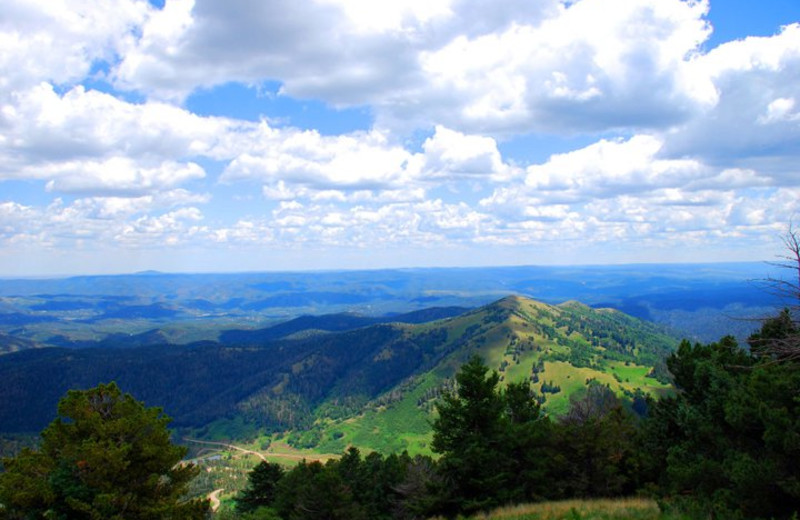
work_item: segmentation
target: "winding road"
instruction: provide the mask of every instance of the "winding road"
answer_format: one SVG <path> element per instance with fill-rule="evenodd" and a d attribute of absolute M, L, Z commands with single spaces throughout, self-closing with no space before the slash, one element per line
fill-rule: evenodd
<path fill-rule="evenodd" d="M 266 457 L 261 453 L 256 451 L 250 450 L 234 445 L 226 443 L 209 441 L 205 441 L 194 439 L 184 437 L 183 440 L 189 442 L 198 443 L 200 444 L 217 446 L 235 450 L 245 453 L 257 456 L 263 461 L 267 461 Z"/>
<path fill-rule="evenodd" d="M 221 503 L 219 498 L 219 494 L 224 490 L 222 488 L 212 491 L 207 497 L 211 503 L 211 508 L 212 512 L 216 512 L 219 508 Z"/>

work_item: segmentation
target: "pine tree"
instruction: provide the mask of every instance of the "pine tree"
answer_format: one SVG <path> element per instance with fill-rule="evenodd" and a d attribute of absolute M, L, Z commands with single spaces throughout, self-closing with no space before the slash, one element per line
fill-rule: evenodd
<path fill-rule="evenodd" d="M 186 449 L 171 443 L 167 425 L 170 420 L 159 408 L 147 408 L 128 394 L 123 394 L 115 383 L 83 391 L 71 390 L 58 404 L 58 416 L 42 433 L 40 450 L 23 450 L 17 457 L 4 460 L 6 472 L 0 475 L 0 510 L 9 520 L 34 518 L 134 520 L 143 519 L 204 519 L 208 509 L 208 501 L 184 499 L 188 484 L 197 472 L 197 467 L 181 463 Z"/>
<path fill-rule="evenodd" d="M 277 486 L 278 483 L 284 474 L 283 468 L 278 464 L 262 461 L 248 474 L 248 486 L 236 497 L 236 508 L 238 512 L 245 513 L 256 510 L 260 507 L 267 507 L 272 506 L 275 499 Z"/>
<path fill-rule="evenodd" d="M 496 372 L 488 373 L 488 367 L 476 356 L 463 366 L 456 376 L 458 387 L 457 393 L 445 393 L 437 404 L 438 417 L 433 424 L 432 450 L 442 455 L 438 465 L 447 488 L 444 509 L 445 513 L 463 512 L 470 513 L 496 506 L 503 486 L 507 478 L 503 470 L 507 466 L 501 456 L 503 402 L 496 388 L 500 379 Z"/>

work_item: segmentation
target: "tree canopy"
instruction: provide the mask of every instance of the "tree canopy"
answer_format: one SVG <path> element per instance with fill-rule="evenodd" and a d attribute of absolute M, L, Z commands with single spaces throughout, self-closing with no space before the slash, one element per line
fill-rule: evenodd
<path fill-rule="evenodd" d="M 510 384 L 504 392 L 498 389 L 499 375 L 491 371 L 479 357 L 475 356 L 462 366 L 456 377 L 457 392 L 444 394 L 437 404 L 438 417 L 433 424 L 433 438 L 431 446 L 434 452 L 441 454 L 438 467 L 446 487 L 442 494 L 442 511 L 446 514 L 484 510 L 512 500 L 528 499 L 539 494 L 537 487 L 543 485 L 541 477 L 546 471 L 547 458 L 542 456 L 550 423 L 543 415 L 527 383 Z"/>
<path fill-rule="evenodd" d="M 184 498 L 188 483 L 198 471 L 196 467 L 181 462 L 187 450 L 170 442 L 169 420 L 159 408 L 148 408 L 128 394 L 123 394 L 114 382 L 86 390 L 71 390 L 59 401 L 57 418 L 41 433 L 41 446 L 38 450 L 25 449 L 16 457 L 3 460 L 5 472 L 0 475 L 0 518 L 15 519 L 30 519 L 34 518 L 111 520 L 164 519 L 185 520 L 205 518 L 209 503 L 204 500 L 188 500 Z"/>
<path fill-rule="evenodd" d="M 653 475 L 660 474 L 659 493 L 677 506 L 698 516 L 726 518 L 789 518 L 800 510 L 800 385 L 800 371 L 796 359 L 782 359 L 757 348 L 749 351 L 740 348 L 732 337 L 707 345 L 684 343 L 666 362 L 674 376 L 678 394 L 655 403 L 644 436 L 650 448 L 650 470 Z M 782 314 L 766 322 L 759 333 L 754 335 L 754 345 L 762 346 L 793 332 L 785 326 L 786 315 Z"/>

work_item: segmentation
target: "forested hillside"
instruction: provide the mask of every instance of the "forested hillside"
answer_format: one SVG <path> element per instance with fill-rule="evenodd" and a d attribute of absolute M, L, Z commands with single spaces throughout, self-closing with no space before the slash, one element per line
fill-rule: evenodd
<path fill-rule="evenodd" d="M 710 344 L 684 342 L 666 361 L 679 393 L 648 403 L 649 412 L 638 417 L 606 386 L 591 383 L 583 396 L 574 395 L 565 416 L 545 415 L 527 381 L 500 386 L 501 376 L 476 355 L 458 369 L 455 387 L 437 398 L 432 448 L 437 457 L 371 453 L 364 458 L 355 447 L 347 450 L 340 459 L 324 463 L 304 461 L 288 471 L 264 461 L 251 471 L 247 487 L 234 498 L 235 509 L 224 512 L 222 518 L 334 519 L 358 518 L 407 520 L 441 515 L 452 518 L 484 512 L 505 504 L 570 498 L 617 497 L 639 493 L 658 498 L 663 516 L 626 514 L 623 518 L 704 519 L 796 519 L 800 506 L 798 456 L 800 371 L 798 367 L 800 330 L 788 311 L 766 322 L 760 332 L 749 339 L 749 350 L 741 348 L 731 336 Z M 538 519 L 539 515 L 515 515 L 508 511 L 489 518 Z M 584 518 L 575 510 L 559 518 Z M 600 515 L 588 518 L 618 518 Z"/>
<path fill-rule="evenodd" d="M 143 347 L 109 348 L 105 343 L 98 347 L 78 349 L 54 348 L 28 350 L 0 357 L 0 423 L 5 432 L 38 431 L 52 418 L 58 398 L 71 388 L 86 388 L 112 380 L 149 404 L 161 406 L 174 418 L 174 427 L 191 428 L 202 437 L 211 425 L 237 424 L 231 434 L 243 437 L 266 431 L 298 431 L 289 440 L 299 446 L 318 446 L 333 449 L 352 443 L 369 447 L 425 450 L 430 431 L 426 418 L 440 392 L 447 388 L 461 363 L 478 352 L 508 381 L 529 380 L 542 395 L 545 409 L 563 413 L 570 395 L 594 380 L 631 399 L 666 388 L 666 378 L 659 361 L 678 343 L 657 327 L 610 310 L 597 310 L 575 303 L 553 306 L 518 297 L 511 297 L 459 316 L 423 323 L 385 323 L 336 332 L 322 332 L 362 324 L 348 316 L 298 319 L 276 328 L 226 336 L 226 343 L 206 342 L 184 345 L 152 345 Z M 434 310 L 398 318 L 410 320 L 451 314 L 453 309 Z M 401 427 L 411 436 L 396 444 Z M 378 428 L 380 435 L 365 435 Z"/>

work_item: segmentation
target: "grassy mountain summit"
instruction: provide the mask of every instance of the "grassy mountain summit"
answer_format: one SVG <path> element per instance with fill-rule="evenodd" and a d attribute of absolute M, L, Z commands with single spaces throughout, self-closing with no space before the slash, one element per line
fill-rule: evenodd
<path fill-rule="evenodd" d="M 118 348 L 103 342 L 91 349 L 47 348 L 0 355 L 0 424 L 5 432 L 35 431 L 51 420 L 56 400 L 70 388 L 87 388 L 111 380 L 150 406 L 160 406 L 175 419 L 173 425 L 205 437 L 251 438 L 264 432 L 289 432 L 289 443 L 337 453 L 348 445 L 384 450 L 427 451 L 433 402 L 442 391 L 453 388 L 453 378 L 460 366 L 477 352 L 506 382 L 528 380 L 541 395 L 548 413 L 565 412 L 571 395 L 595 381 L 631 398 L 636 392 L 657 393 L 668 387 L 660 361 L 677 343 L 657 326 L 612 310 L 596 309 L 574 302 L 553 306 L 518 296 L 511 296 L 466 313 L 427 322 L 400 317 L 397 322 L 368 324 L 355 319 L 349 329 L 340 317 L 306 317 L 286 327 L 245 334 L 226 334 L 226 343 L 206 342 L 184 345 L 163 344 Z M 426 316 L 450 315 L 441 310 Z"/>
<path fill-rule="evenodd" d="M 492 368 L 500 373 L 502 383 L 529 380 L 549 413 L 560 414 L 568 409 L 570 396 L 583 390 L 591 383 L 606 385 L 619 394 L 632 398 L 636 395 L 661 393 L 669 388 L 662 360 L 676 345 L 676 341 L 657 326 L 628 316 L 615 310 L 594 309 L 573 301 L 553 306 L 520 296 L 509 296 L 489 305 L 456 317 L 420 325 L 402 326 L 406 342 L 413 344 L 429 343 L 435 337 L 429 360 L 400 383 L 367 402 L 359 414 L 344 417 L 325 413 L 336 408 L 337 396 L 320 405 L 315 425 L 303 434 L 296 434 L 290 439 L 298 445 L 336 452 L 350 444 L 385 451 L 408 449 L 413 452 L 427 451 L 434 401 L 444 391 L 453 389 L 454 377 L 460 366 L 476 353 Z M 405 353 L 387 345 L 370 360 L 375 365 Z"/>

